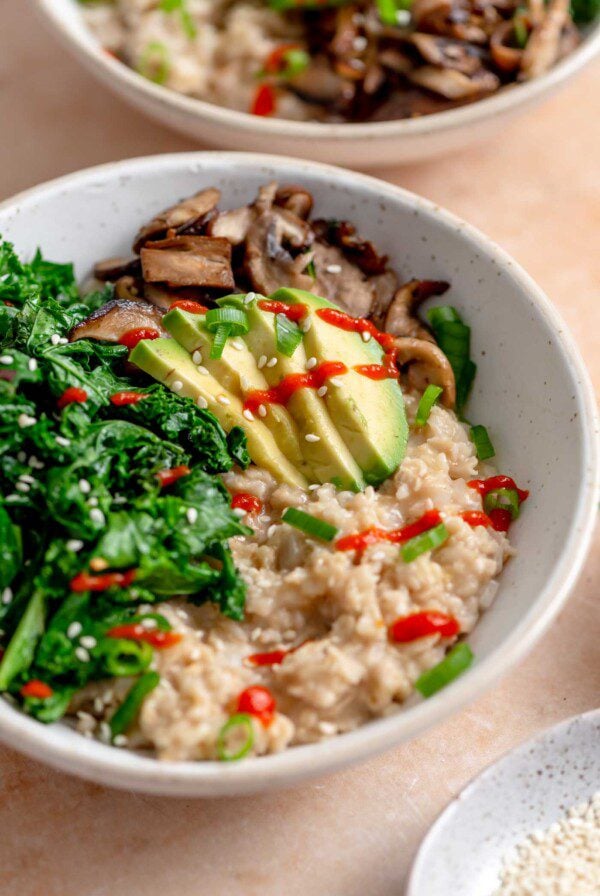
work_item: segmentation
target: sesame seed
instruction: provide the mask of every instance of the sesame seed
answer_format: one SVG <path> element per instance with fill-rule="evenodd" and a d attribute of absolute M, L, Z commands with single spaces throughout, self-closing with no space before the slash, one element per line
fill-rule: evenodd
<path fill-rule="evenodd" d="M 28 474 L 20 474 L 19 476 L 19 480 L 26 483 L 32 484 L 36 481 L 34 477 Z"/>
<path fill-rule="evenodd" d="M 20 463 L 24 463 L 26 460 L 26 453 L 23 451 L 19 451 L 17 455 L 17 459 Z"/>
<path fill-rule="evenodd" d="M 104 707 L 103 699 L 99 696 L 94 699 L 93 705 L 94 711 L 98 714 L 103 713 Z"/>
<path fill-rule="evenodd" d="M 10 355 L 6 354 L 0 356 L 0 363 L 4 365 L 9 365 L 13 363 L 14 361 L 14 357 Z"/>
<path fill-rule="evenodd" d="M 200 395 L 197 399 L 197 405 L 202 409 L 206 409 L 208 406 L 208 401 L 204 397 Z"/>
<path fill-rule="evenodd" d="M 71 639 L 78 637 L 82 630 L 82 624 L 78 621 L 74 621 L 68 626 L 67 631 L 67 636 Z"/>
<path fill-rule="evenodd" d="M 320 484 L 318 483 L 313 483 L 308 486 L 308 490 L 311 491 L 315 491 L 319 489 L 320 488 Z"/>
<path fill-rule="evenodd" d="M 320 437 L 316 434 L 312 433 L 307 433 L 305 436 L 305 440 L 312 443 L 320 441 Z"/>
<path fill-rule="evenodd" d="M 155 619 L 151 618 L 147 618 L 141 620 L 139 624 L 146 630 L 152 630 L 157 628 L 157 623 Z"/>
<path fill-rule="evenodd" d="M 341 387 L 343 384 L 341 380 L 335 377 L 333 377 L 329 379 L 330 386 L 331 385 L 332 385 L 336 387 Z"/>
<path fill-rule="evenodd" d="M 37 422 L 36 418 L 27 414 L 23 413 L 17 417 L 17 422 L 20 428 L 25 428 L 29 427 L 33 425 Z"/>
<path fill-rule="evenodd" d="M 37 370 L 38 366 L 37 360 L 34 358 L 30 358 L 28 361 L 28 367 L 29 371 L 34 372 Z"/>
<path fill-rule="evenodd" d="M 310 329 L 312 325 L 312 321 L 310 316 L 307 316 L 300 326 L 301 330 L 305 333 L 307 333 Z"/>
<path fill-rule="evenodd" d="M 310 370 L 311 369 L 317 366 L 317 361 L 316 357 L 311 357 L 307 360 L 306 365 L 306 369 Z"/>
<path fill-rule="evenodd" d="M 266 366 L 269 368 L 273 368 L 278 363 L 278 359 L 275 357 L 273 357 L 268 361 Z"/>
<path fill-rule="evenodd" d="M 401 27 L 405 27 L 409 25 L 411 20 L 411 14 L 410 10 L 401 9 L 396 11 L 396 21 L 397 25 Z"/>
<path fill-rule="evenodd" d="M 230 344 L 235 350 L 242 351 L 244 350 L 245 346 L 240 340 L 237 340 L 233 339 L 235 340 L 230 340 Z"/>
<path fill-rule="evenodd" d="M 105 521 L 105 517 L 103 512 L 97 508 L 91 508 L 89 516 L 92 521 L 101 525 L 104 525 Z"/>
<path fill-rule="evenodd" d="M 192 359 L 194 364 L 198 365 L 202 364 L 202 360 L 203 360 L 201 352 L 199 350 L 195 350 L 192 355 Z"/>
<path fill-rule="evenodd" d="M 25 482 L 20 481 L 16 483 L 15 487 L 17 491 L 24 493 L 26 493 L 30 491 L 30 485 Z"/>
<path fill-rule="evenodd" d="M 256 293 L 251 291 L 247 293 L 245 298 L 244 301 L 246 304 L 250 304 L 256 297 Z"/>
<path fill-rule="evenodd" d="M 267 363 L 267 359 L 266 355 L 262 354 L 259 358 L 257 365 L 259 369 L 260 369 L 264 368 Z"/>
<path fill-rule="evenodd" d="M 186 510 L 186 518 L 190 525 L 192 525 L 197 521 L 198 517 L 198 512 L 196 508 L 191 507 Z"/>
<path fill-rule="evenodd" d="M 80 641 L 81 646 L 88 649 L 92 649 L 96 646 L 97 642 L 95 638 L 90 635 L 86 635 L 81 638 Z"/>
<path fill-rule="evenodd" d="M 69 341 L 68 338 L 64 337 L 60 337 L 59 340 L 59 344 L 63 345 L 68 344 Z"/>
<path fill-rule="evenodd" d="M 327 266 L 326 267 L 326 271 L 331 274 L 337 274 L 341 273 L 342 269 L 341 265 L 337 264 L 331 264 Z"/>
<path fill-rule="evenodd" d="M 84 546 L 84 542 L 78 539 L 71 539 L 66 542 L 66 546 L 68 550 L 76 553 L 80 551 Z"/>
<path fill-rule="evenodd" d="M 113 744 L 117 747 L 124 747 L 128 745 L 129 741 L 128 737 L 123 734 L 117 734 L 113 740 Z"/>
<path fill-rule="evenodd" d="M 60 336 L 57 334 L 52 334 L 51 339 L 51 344 L 54 346 L 58 345 L 60 341 Z"/>
<path fill-rule="evenodd" d="M 233 508 L 232 513 L 236 516 L 240 518 L 244 517 L 246 515 L 246 511 L 241 508 Z"/>
<path fill-rule="evenodd" d="M 183 382 L 179 380 L 174 380 L 176 381 L 173 381 L 171 386 L 172 390 L 176 392 L 180 392 L 183 388 Z"/>
<path fill-rule="evenodd" d="M 217 396 L 217 401 L 221 404 L 225 406 L 227 406 L 231 403 L 229 398 L 223 394 L 221 394 Z"/>
<path fill-rule="evenodd" d="M 274 535 L 277 530 L 277 525 L 273 524 L 268 527 L 267 532 L 267 537 L 270 538 Z"/>
<path fill-rule="evenodd" d="M 10 604 L 13 598 L 13 593 L 11 587 L 6 587 L 2 593 L 1 600 L 2 604 L 6 605 Z"/>
<path fill-rule="evenodd" d="M 36 456 L 32 455 L 28 461 L 28 465 L 33 469 L 42 470 L 45 466 L 45 464 L 39 460 Z"/>
<path fill-rule="evenodd" d="M 352 42 L 353 49 L 358 52 L 362 52 L 368 46 L 368 41 L 366 37 L 362 35 L 357 35 Z"/>
<path fill-rule="evenodd" d="M 371 337 L 371 333 L 365 330 L 364 330 L 362 331 L 361 332 L 361 336 L 363 340 L 365 343 L 370 341 Z"/>
<path fill-rule="evenodd" d="M 68 447 L 71 445 L 71 441 L 68 439 L 64 437 L 60 436 L 56 436 L 56 442 L 59 446 L 64 447 Z"/>
<path fill-rule="evenodd" d="M 248 409 L 244 409 L 242 413 L 245 418 L 246 419 L 251 422 L 255 420 L 254 414 Z"/>
<path fill-rule="evenodd" d="M 105 743 L 110 743 L 112 733 L 109 724 L 105 721 L 101 721 L 99 728 L 99 739 Z"/>
<path fill-rule="evenodd" d="M 317 394 L 320 398 L 321 397 L 325 396 L 327 394 L 328 388 L 327 386 L 323 385 L 317 390 Z"/>
<path fill-rule="evenodd" d="M 258 408 L 258 413 L 260 417 L 266 417 L 267 413 L 267 409 L 265 405 L 261 404 Z"/>
<path fill-rule="evenodd" d="M 88 480 L 83 478 L 79 480 L 78 487 L 82 494 L 89 494 L 91 490 L 91 485 Z"/>
<path fill-rule="evenodd" d="M 201 364 L 197 366 L 197 368 L 198 372 L 202 375 L 208 375 L 209 373 L 208 369 L 204 366 Z"/>
<path fill-rule="evenodd" d="M 90 655 L 87 649 L 81 646 L 76 647 L 74 652 L 76 657 L 80 662 L 85 663 L 90 662 Z"/>
<path fill-rule="evenodd" d="M 98 505 L 98 498 L 94 496 L 93 496 L 89 499 L 88 504 L 88 506 L 93 507 L 97 507 Z"/>

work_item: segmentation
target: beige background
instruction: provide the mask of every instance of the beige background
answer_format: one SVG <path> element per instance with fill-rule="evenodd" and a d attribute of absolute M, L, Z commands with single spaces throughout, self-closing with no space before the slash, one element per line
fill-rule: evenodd
<path fill-rule="evenodd" d="M 600 540 L 567 607 L 529 658 L 488 695 L 430 734 L 359 767 L 291 791 L 255 798 L 220 801 L 173 801 L 106 790 L 56 773 L 3 748 L 0 752 L 0 892 L 5 896 L 214 896 L 399 896 L 412 853 L 435 816 L 470 777 L 513 745 L 565 717 L 597 706 L 600 689 Z M 556 302 L 575 334 L 598 388 L 599 384 L 600 280 L 600 117 L 598 107 L 600 65 L 596 64 L 529 118 L 521 119 L 492 142 L 435 163 L 380 173 L 388 179 L 423 194 L 480 226 L 518 259 Z M 41 28 L 21 0 L 0 0 L 0 199 L 39 182 L 82 167 L 130 156 L 195 148 L 189 141 L 167 132 L 125 106 L 85 74 Z"/>

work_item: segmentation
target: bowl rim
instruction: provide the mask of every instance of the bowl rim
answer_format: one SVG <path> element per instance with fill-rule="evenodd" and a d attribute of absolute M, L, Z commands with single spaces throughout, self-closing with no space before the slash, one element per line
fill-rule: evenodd
<path fill-rule="evenodd" d="M 245 167 L 279 169 L 294 169 L 294 178 L 318 173 L 354 193 L 356 185 L 395 205 L 407 206 L 459 233 L 483 256 L 494 258 L 500 267 L 507 270 L 554 331 L 554 343 L 576 375 L 580 418 L 584 422 L 581 448 L 582 466 L 586 472 L 581 481 L 570 530 L 546 584 L 512 633 L 483 660 L 437 695 L 395 715 L 372 721 L 348 733 L 314 744 L 296 746 L 277 754 L 247 759 L 240 763 L 161 761 L 80 737 L 64 740 L 64 726 L 45 726 L 0 699 L 0 739 L 17 750 L 61 770 L 104 784 L 149 793 L 177 796 L 205 796 L 236 795 L 282 787 L 347 766 L 406 741 L 437 724 L 478 697 L 527 654 L 563 606 L 581 570 L 593 534 L 600 495 L 600 424 L 592 384 L 578 349 L 561 316 L 535 282 L 501 247 L 456 215 L 407 190 L 366 175 L 323 164 L 281 156 L 252 153 L 201 151 L 140 157 L 87 168 L 38 185 L 0 203 L 0 215 L 15 208 L 20 215 L 27 213 L 27 205 L 69 191 L 140 175 L 187 168 L 202 173 L 203 163 L 236 170 Z"/>
<path fill-rule="evenodd" d="M 487 98 L 456 108 L 411 119 L 395 119 L 390 121 L 357 123 L 323 123 L 255 116 L 182 94 L 163 86 L 155 84 L 110 55 L 94 40 L 88 41 L 65 21 L 60 5 L 54 0 L 35 0 L 37 8 L 59 33 L 65 42 L 75 48 L 94 67 L 98 67 L 106 84 L 117 78 L 128 90 L 144 95 L 149 102 L 171 111 L 235 130 L 241 134 L 255 132 L 264 137 L 269 136 L 299 139 L 322 139 L 341 143 L 356 140 L 394 139 L 399 137 L 414 138 L 432 133 L 446 133 L 505 113 L 516 107 L 533 101 L 572 76 L 600 53 L 600 17 L 588 26 L 581 44 L 544 74 L 535 79 L 503 89 Z"/>
<path fill-rule="evenodd" d="M 457 808 L 463 804 L 480 784 L 488 779 L 503 765 L 532 752 L 547 739 L 563 733 L 575 725 L 590 725 L 594 727 L 600 726 L 600 707 L 573 715 L 535 733 L 530 737 L 508 749 L 469 779 L 456 796 L 451 799 L 438 814 L 420 842 L 411 864 L 402 896 L 425 896 L 419 885 L 427 873 L 427 860 L 431 849 L 435 844 L 438 833 Z"/>

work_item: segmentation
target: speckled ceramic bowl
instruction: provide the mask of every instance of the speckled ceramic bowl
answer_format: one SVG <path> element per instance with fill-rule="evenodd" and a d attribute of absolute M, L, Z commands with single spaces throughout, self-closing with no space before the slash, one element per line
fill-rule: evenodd
<path fill-rule="evenodd" d="M 560 609 L 581 568 L 590 539 L 598 500 L 598 428 L 593 394 L 579 354 L 554 307 L 519 266 L 478 231 L 429 202 L 389 184 L 340 169 L 271 156 L 218 153 L 195 153 L 131 160 L 82 171 L 26 192 L 0 206 L 0 230 L 27 257 L 39 246 L 53 260 L 75 260 L 77 275 L 85 278 L 95 260 L 126 253 L 138 224 L 177 199 L 212 184 L 223 190 L 222 208 L 253 199 L 259 186 L 270 179 L 306 185 L 316 197 L 316 215 L 351 220 L 391 258 L 401 277 L 415 276 L 450 280 L 453 288 L 444 298 L 457 307 L 472 327 L 473 352 L 479 368 L 468 416 L 489 426 L 498 454 L 498 466 L 532 492 L 525 509 L 510 535 L 518 553 L 503 572 L 499 594 L 469 640 L 477 658 L 473 667 L 444 691 L 401 712 L 334 739 L 235 764 L 160 762 L 84 739 L 62 723 L 47 728 L 0 701 L 0 737 L 18 749 L 65 770 L 105 783 L 150 792 L 183 795 L 239 794 L 289 784 L 336 769 L 415 736 L 481 694 L 528 651 Z"/>
<path fill-rule="evenodd" d="M 374 123 L 345 123 L 331 124 L 302 122 L 254 116 L 182 95 L 151 82 L 118 61 L 104 51 L 85 23 L 78 0 L 36 0 L 36 6 L 52 30 L 87 69 L 122 98 L 158 121 L 210 146 L 250 151 L 279 153 L 359 168 L 370 168 L 422 161 L 455 150 L 500 132 L 514 115 L 528 113 L 545 98 L 554 92 L 600 52 L 600 19 L 587 29 L 586 37 L 579 47 L 540 78 L 501 91 L 483 100 L 454 109 L 413 119 Z"/>
<path fill-rule="evenodd" d="M 453 892 L 462 896 L 490 896 L 498 886 L 500 868 L 516 847 L 535 831 L 543 831 L 564 817 L 569 808 L 580 803 L 587 803 L 600 788 L 600 709 L 568 720 L 514 749 L 472 781 L 444 811 L 427 834 L 416 857 L 404 896 L 447 896 Z"/>

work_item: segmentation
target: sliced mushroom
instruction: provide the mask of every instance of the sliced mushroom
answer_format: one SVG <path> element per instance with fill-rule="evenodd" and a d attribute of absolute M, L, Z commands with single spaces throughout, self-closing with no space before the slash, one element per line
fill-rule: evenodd
<path fill-rule="evenodd" d="M 356 228 L 347 221 L 341 221 L 318 219 L 313 222 L 313 227 L 317 236 L 320 240 L 339 247 L 349 259 L 357 265 L 367 275 L 375 275 L 383 273 L 387 268 L 388 256 L 380 255 L 371 241 L 365 240 L 356 234 Z"/>
<path fill-rule="evenodd" d="M 387 48 L 379 52 L 378 57 L 380 64 L 384 67 L 398 74 L 407 74 L 414 66 L 414 61 L 408 55 L 397 48 Z"/>
<path fill-rule="evenodd" d="M 316 273 L 316 278 L 307 289 L 339 305 L 349 314 L 355 317 L 368 317 L 375 298 L 374 287 L 357 266 L 348 260 L 338 247 L 316 242 L 313 248 L 313 261 Z"/>
<path fill-rule="evenodd" d="M 103 282 L 113 282 L 124 276 L 138 277 L 141 271 L 139 258 L 130 258 L 116 257 L 104 260 L 95 264 L 93 272 L 95 278 Z"/>
<path fill-rule="evenodd" d="M 443 390 L 442 401 L 447 407 L 454 408 L 456 401 L 456 391 L 454 375 L 450 363 L 443 352 L 435 343 L 422 339 L 411 337 L 395 337 L 394 344 L 397 364 L 400 369 L 405 368 L 410 385 L 422 393 L 429 384 L 439 385 Z"/>
<path fill-rule="evenodd" d="M 533 28 L 523 52 L 521 64 L 520 80 L 528 80 L 538 77 L 549 69 L 558 58 L 562 32 L 569 19 L 569 0 L 550 0 L 545 16 L 541 22 Z"/>
<path fill-rule="evenodd" d="M 497 67 L 506 72 L 516 71 L 520 68 L 523 54 L 523 50 L 512 45 L 511 41 L 514 36 L 514 25 L 512 20 L 505 21 L 498 25 L 492 34 L 490 40 L 490 49 L 492 58 Z"/>
<path fill-rule="evenodd" d="M 498 77 L 484 68 L 480 68 L 470 76 L 459 71 L 447 69 L 441 69 L 427 65 L 416 69 L 409 73 L 408 77 L 411 82 L 449 99 L 456 100 L 469 98 L 492 92 L 498 89 L 500 85 L 500 81 Z"/>
<path fill-rule="evenodd" d="M 144 279 L 149 282 L 164 282 L 174 286 L 189 286 L 231 289 L 235 285 L 231 265 L 231 245 L 226 239 L 202 236 L 179 236 L 159 241 L 153 241 L 142 248 L 141 253 L 142 268 Z"/>
<path fill-rule="evenodd" d="M 313 278 L 304 272 L 311 256 L 303 253 L 294 257 L 284 245 L 285 228 L 283 216 L 268 210 L 259 215 L 247 238 L 245 248 L 244 267 L 253 289 L 264 294 L 269 294 L 281 286 L 288 286 L 308 290 L 312 288 Z"/>
<path fill-rule="evenodd" d="M 450 39 L 446 37 L 416 32 L 411 37 L 411 42 L 417 49 L 427 63 L 447 69 L 452 69 L 462 72 L 467 75 L 471 75 L 481 67 L 481 53 L 474 47 L 464 42 Z"/>
<path fill-rule="evenodd" d="M 313 198 L 311 193 L 305 188 L 295 185 L 283 185 L 277 189 L 274 201 L 276 205 L 283 207 L 298 217 L 304 220 L 308 219 L 313 207 Z"/>
<path fill-rule="evenodd" d="M 232 246 L 237 246 L 242 244 L 245 240 L 256 216 L 254 209 L 248 206 L 242 206 L 240 208 L 219 213 L 208 222 L 206 229 L 206 233 L 210 236 L 226 239 Z"/>
<path fill-rule="evenodd" d="M 304 100 L 317 104 L 332 106 L 348 101 L 352 98 L 354 91 L 353 86 L 333 69 L 328 59 L 323 56 L 315 56 L 308 67 L 288 81 L 286 86 Z"/>
<path fill-rule="evenodd" d="M 114 294 L 117 299 L 134 302 L 143 300 L 143 281 L 137 277 L 129 276 L 123 276 L 118 279 L 114 285 Z"/>
<path fill-rule="evenodd" d="M 166 235 L 169 230 L 174 230 L 178 232 L 190 227 L 215 209 L 220 198 L 220 191 L 213 187 L 203 190 L 158 214 L 151 222 L 141 228 L 136 236 L 133 246 L 133 251 L 138 253 L 147 241 L 160 239 Z"/>
<path fill-rule="evenodd" d="M 416 312 L 420 304 L 428 298 L 446 293 L 450 285 L 444 281 L 434 281 L 413 279 L 399 287 L 386 313 L 383 323 L 383 330 L 394 335 L 412 337 L 428 341 L 434 341 L 432 336 L 416 316 Z"/>
<path fill-rule="evenodd" d="M 205 290 L 199 288 L 189 287 L 184 287 L 170 288 L 164 284 L 160 283 L 144 283 L 144 298 L 149 302 L 164 312 L 170 309 L 171 305 L 178 300 L 189 300 L 197 302 L 203 305 L 212 305 L 214 302 L 214 297 Z"/>
<path fill-rule="evenodd" d="M 85 338 L 95 339 L 107 342 L 117 343 L 124 334 L 132 329 L 147 328 L 156 330 L 162 335 L 168 335 L 162 325 L 162 314 L 157 308 L 143 301 L 126 301 L 114 299 L 95 311 L 87 318 L 72 329 L 69 335 L 70 342 Z"/>

